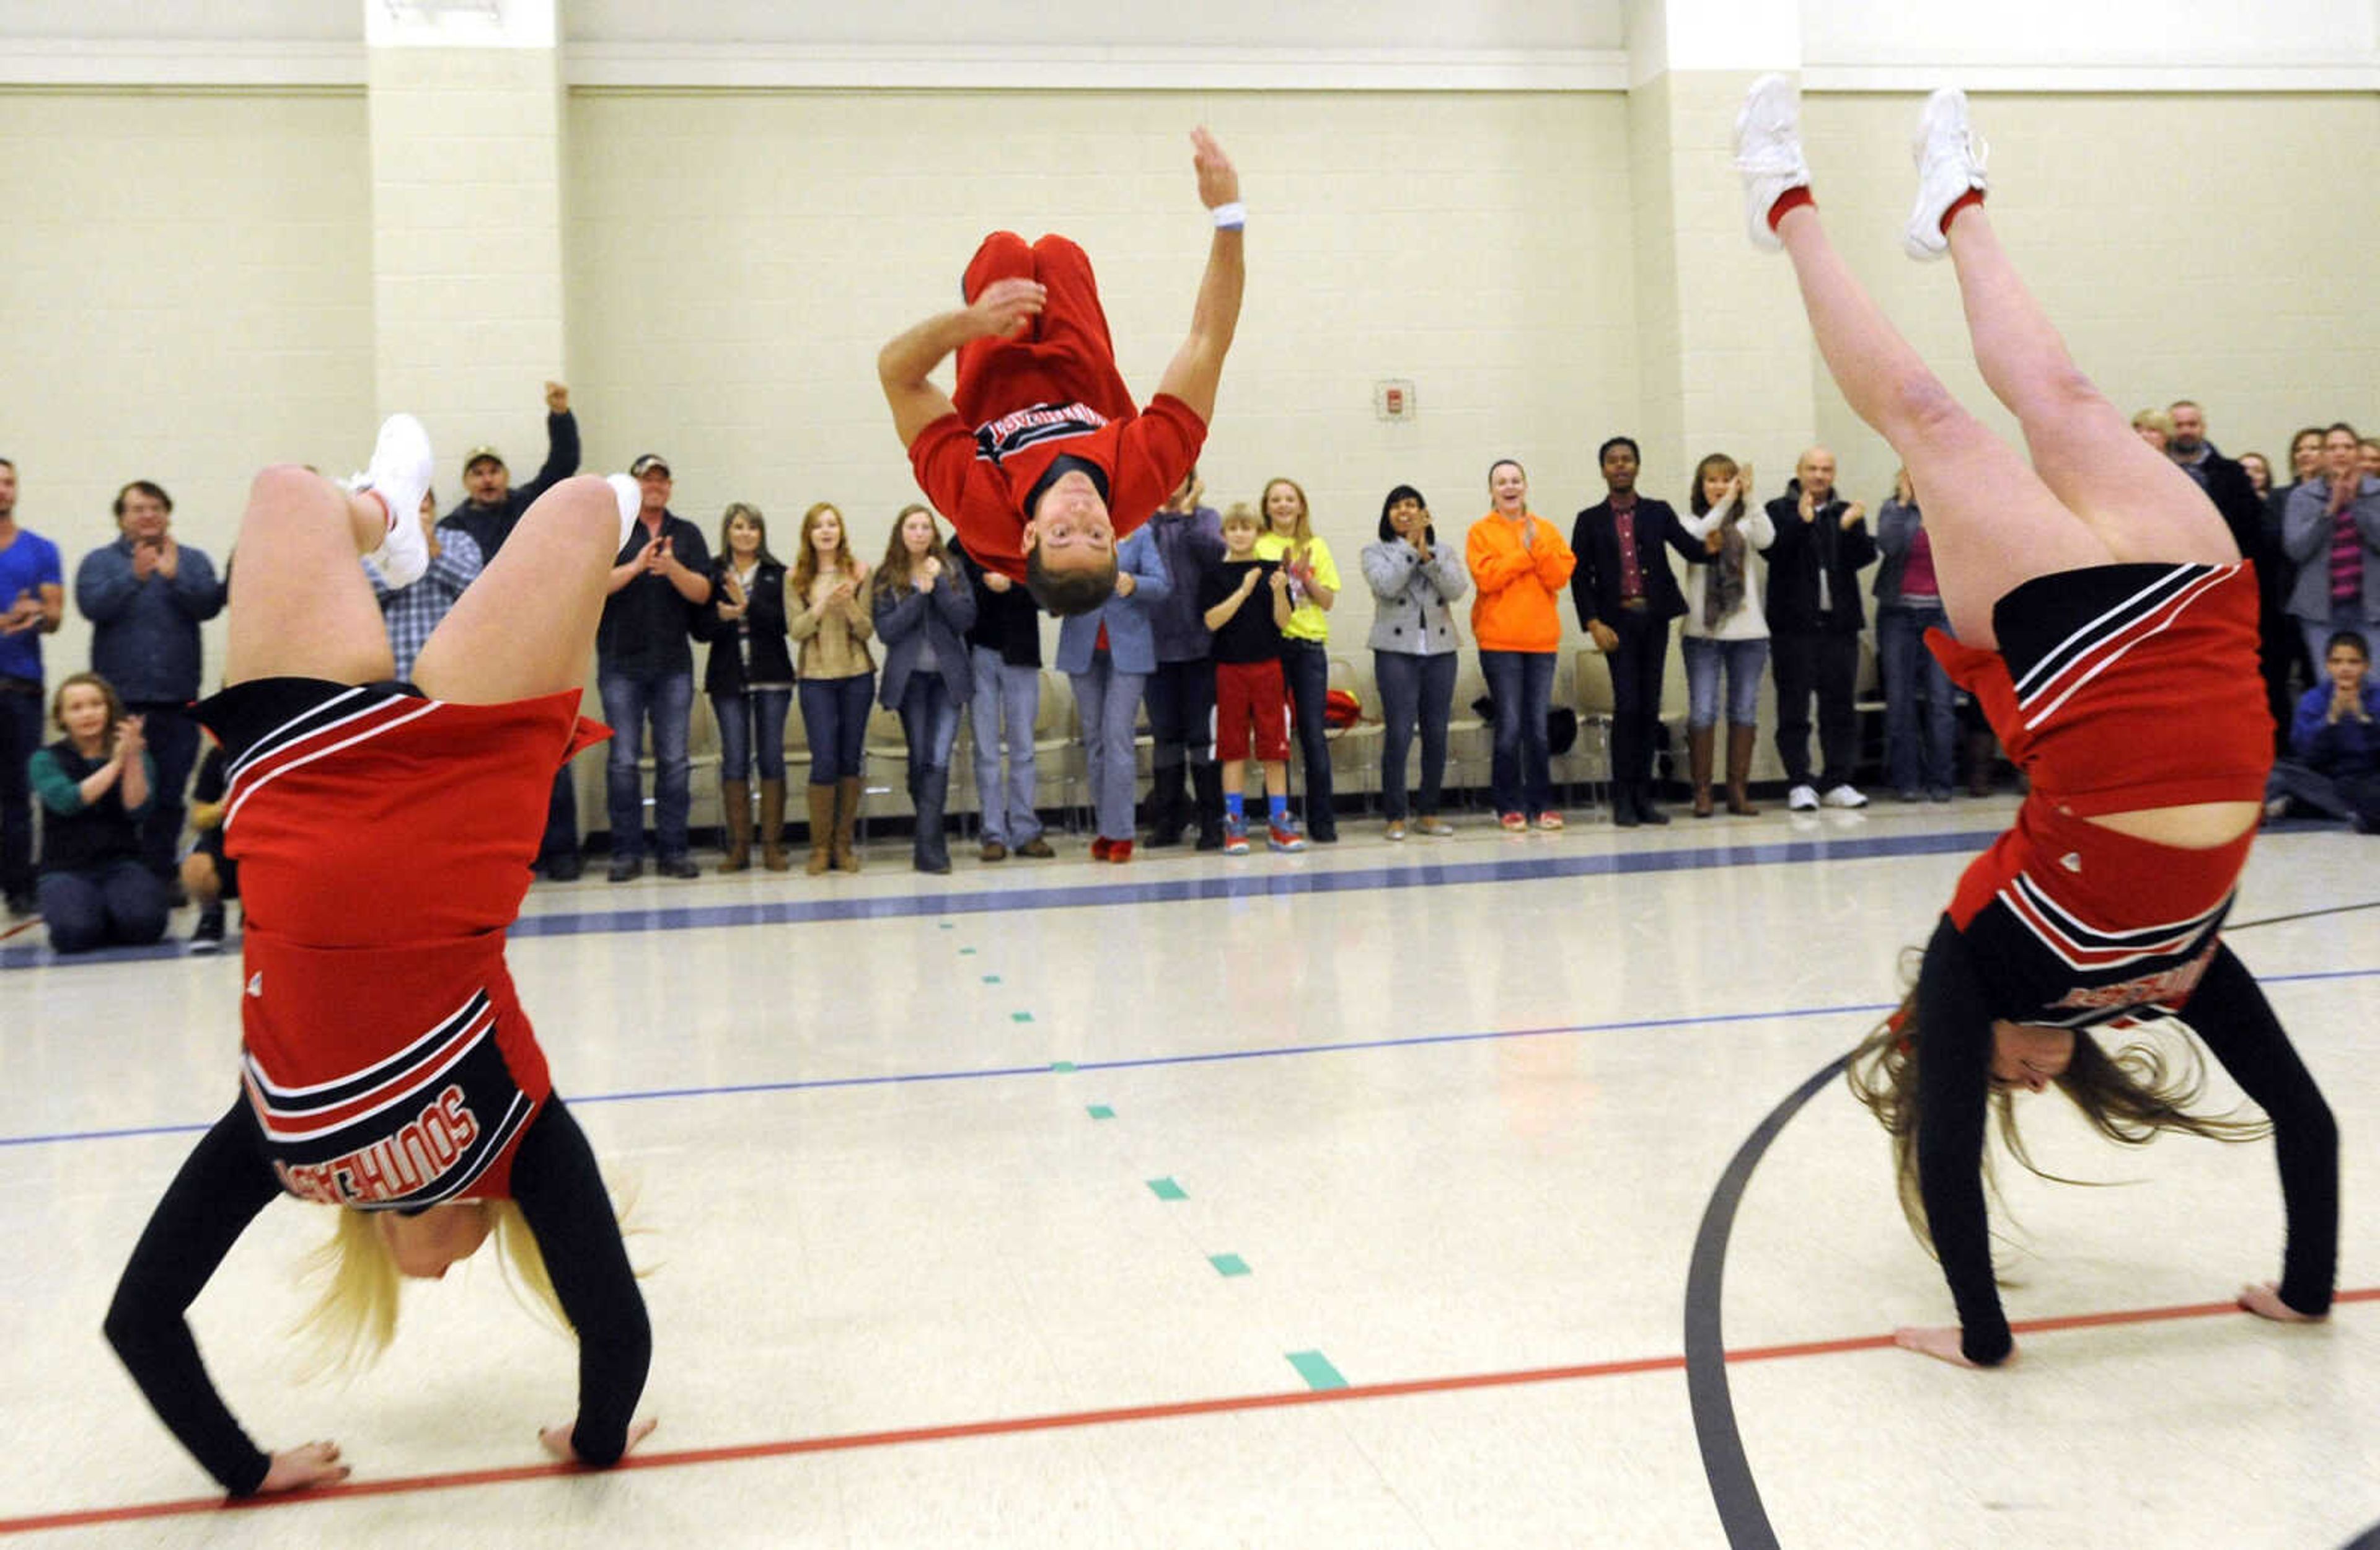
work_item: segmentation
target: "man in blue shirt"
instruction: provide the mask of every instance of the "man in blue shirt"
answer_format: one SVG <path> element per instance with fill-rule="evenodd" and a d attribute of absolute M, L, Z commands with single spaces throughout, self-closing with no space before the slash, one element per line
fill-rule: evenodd
<path fill-rule="evenodd" d="M 15 524 L 18 476 L 13 461 L 0 457 L 0 883 L 10 913 L 21 915 L 33 912 L 31 815 L 27 761 L 43 743 L 43 669 L 39 636 L 58 630 L 63 615 L 63 575 L 59 553 L 53 542 Z"/>
<path fill-rule="evenodd" d="M 225 606 L 226 588 L 205 552 L 179 543 L 169 531 L 173 502 L 163 487 L 143 478 L 123 486 L 113 504 L 120 533 L 116 541 L 89 552 L 77 567 L 77 606 L 92 624 L 91 668 L 114 685 L 129 714 L 144 717 L 144 735 L 158 772 L 154 797 L 141 822 L 142 861 L 170 888 L 179 888 L 176 854 L 185 817 L 185 797 L 198 755 L 200 727 L 188 709 L 200 692 L 201 671 L 200 623 L 215 616 Z"/>

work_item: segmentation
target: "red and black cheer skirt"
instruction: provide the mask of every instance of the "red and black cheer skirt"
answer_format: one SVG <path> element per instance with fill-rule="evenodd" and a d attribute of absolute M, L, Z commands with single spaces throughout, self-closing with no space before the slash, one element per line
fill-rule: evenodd
<path fill-rule="evenodd" d="M 198 713 L 226 750 L 225 853 L 240 864 L 245 908 L 242 1080 L 268 1154 L 289 1193 L 330 1204 L 401 1209 L 507 1193 L 512 1148 L 552 1089 L 547 1067 L 504 963 L 504 937 L 527 890 L 555 772 L 569 757 L 609 733 L 577 716 L 578 692 L 477 707 L 426 699 L 399 684 L 350 685 L 278 677 L 238 684 L 201 703 Z"/>
<path fill-rule="evenodd" d="M 2234 565 L 2107 565 L 2038 576 L 2002 597 L 1993 612 L 1998 652 L 1963 647 L 1937 631 L 1927 641 L 1954 680 L 1972 693 L 2031 787 L 2015 826 L 1965 870 L 1949 914 L 1974 947 L 1996 1018 L 2072 1028 L 2180 1011 L 2211 959 L 2255 831 L 2209 850 L 2151 842 L 2086 820 L 2098 815 L 2217 801 L 2262 801 L 2272 757 L 2272 724 L 2258 668 L 2258 595 L 2252 567 Z"/>

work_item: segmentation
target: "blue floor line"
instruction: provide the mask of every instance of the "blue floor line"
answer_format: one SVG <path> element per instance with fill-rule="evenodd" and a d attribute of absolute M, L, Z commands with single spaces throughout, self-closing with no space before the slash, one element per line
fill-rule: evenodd
<path fill-rule="evenodd" d="M 892 1073 L 565 1095 L 572 1107 L 674 1099 L 747 1096 L 1109 1072 L 1339 1053 L 1352 1053 L 1507 1040 L 1838 1016 L 1876 1015 L 1889 1010 L 1893 1003 L 1877 1002 L 1645 1019 L 1508 1030 L 1471 1031 L 1331 1043 L 1318 1043 L 1071 1062 L 1062 1073 L 1049 1062 L 951 1071 Z M 0 1148 L 203 1132 L 213 1121 L 0 1136 Z M 2260 976 L 2260 984 L 2272 985 L 2380 977 L 2380 966 Z"/>
<path fill-rule="evenodd" d="M 1848 836 L 1594 854 L 1318 870 L 1252 870 L 1154 881 L 1115 881 L 1024 889 L 949 890 L 856 898 L 809 898 L 756 902 L 563 912 L 522 916 L 507 934 L 516 938 L 871 920 L 1425 888 L 1976 852 L 2004 831 L 1997 829 L 1905 835 Z M 142 948 L 112 948 L 60 959 L 42 944 L 0 948 L 0 971 L 167 960 L 189 956 L 182 941 L 167 941 Z"/>

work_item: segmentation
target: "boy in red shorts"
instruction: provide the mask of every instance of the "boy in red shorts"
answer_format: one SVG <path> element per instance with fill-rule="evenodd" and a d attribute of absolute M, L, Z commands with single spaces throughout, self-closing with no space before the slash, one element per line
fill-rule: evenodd
<path fill-rule="evenodd" d="M 1040 607 L 1063 617 L 1102 607 L 1114 591 L 1117 542 L 1146 521 L 1181 482 L 1203 443 L 1242 301 L 1244 212 L 1235 169 L 1203 127 L 1192 133 L 1198 188 L 1215 227 L 1189 333 L 1145 410 L 1136 408 L 1115 367 L 1112 345 L 1088 259 L 1074 241 L 1051 234 L 1032 244 L 1004 230 L 987 236 L 965 272 L 965 308 L 927 320 L 891 341 L 879 355 L 880 380 L 919 485 L 981 565 L 1023 581 Z M 947 396 L 927 378 L 954 350 L 958 356 L 956 389 Z"/>
<path fill-rule="evenodd" d="M 1284 683 L 1281 662 L 1282 632 L 1292 614 L 1287 574 L 1276 561 L 1257 559 L 1256 544 L 1262 527 L 1252 506 L 1241 502 L 1229 508 L 1221 519 L 1226 558 L 1201 579 L 1198 600 L 1212 637 L 1216 677 L 1216 757 L 1220 763 L 1225 808 L 1223 846 L 1227 854 L 1245 854 L 1249 849 L 1245 814 L 1245 763 L 1253 742 L 1255 757 L 1262 762 L 1269 811 L 1268 847 L 1280 852 L 1302 852 L 1306 844 L 1297 821 L 1287 810 L 1285 769 L 1289 749 Z"/>

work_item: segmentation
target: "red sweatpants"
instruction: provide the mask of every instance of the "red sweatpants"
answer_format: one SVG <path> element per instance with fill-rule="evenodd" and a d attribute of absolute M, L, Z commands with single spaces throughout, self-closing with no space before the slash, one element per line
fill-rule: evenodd
<path fill-rule="evenodd" d="M 1010 412 L 1041 403 L 1082 403 L 1115 422 L 1135 418 L 1137 410 L 1115 366 L 1111 338 L 1087 254 L 1068 237 L 1047 234 L 1029 246 L 1016 233 L 1002 231 L 988 235 L 965 270 L 962 294 L 970 305 L 991 282 L 1010 277 L 1037 279 L 1048 292 L 1044 310 L 1018 336 L 972 341 L 958 351 L 954 406 L 969 426 L 979 426 Z"/>

